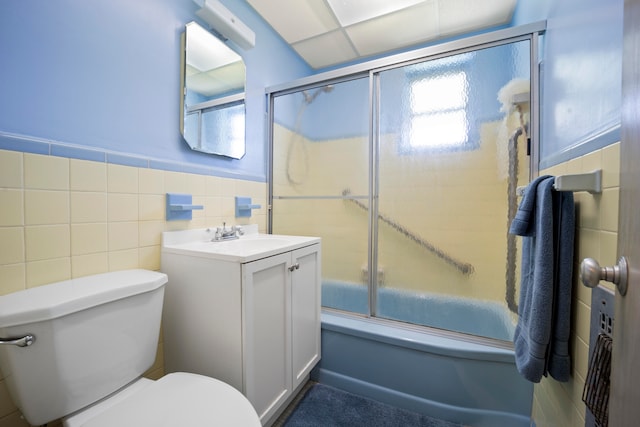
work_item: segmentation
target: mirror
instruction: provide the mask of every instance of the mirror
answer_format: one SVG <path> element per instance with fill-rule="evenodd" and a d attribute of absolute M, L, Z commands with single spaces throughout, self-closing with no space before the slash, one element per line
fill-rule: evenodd
<path fill-rule="evenodd" d="M 245 112 L 244 101 L 245 67 L 241 57 L 212 34 L 194 22 L 189 22 L 183 35 L 182 81 L 180 129 L 185 140 L 193 150 L 240 159 L 245 155 Z"/>

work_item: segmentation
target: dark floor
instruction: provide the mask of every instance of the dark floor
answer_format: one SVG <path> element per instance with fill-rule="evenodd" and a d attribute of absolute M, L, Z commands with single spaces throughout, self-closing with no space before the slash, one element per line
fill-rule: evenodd
<path fill-rule="evenodd" d="M 288 419 L 293 413 L 306 394 L 309 389 L 318 383 L 310 380 L 302 387 L 298 393 L 284 411 L 273 424 L 272 427 L 283 427 Z M 429 421 L 428 425 L 432 425 L 431 423 L 438 420 L 432 418 Z M 448 424 L 450 422 L 444 421 L 443 422 Z M 455 423 L 451 423 L 452 426 Z M 463 427 L 462 425 L 459 426 Z"/>
<path fill-rule="evenodd" d="M 293 412 L 306 393 L 316 382 L 310 380 L 304 385 L 300 391 L 292 401 L 274 423 L 271 427 L 282 427 L 287 419 Z"/>

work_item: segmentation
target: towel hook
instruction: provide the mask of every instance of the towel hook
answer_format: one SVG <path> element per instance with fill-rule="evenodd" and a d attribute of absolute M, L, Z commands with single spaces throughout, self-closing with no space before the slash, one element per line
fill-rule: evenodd
<path fill-rule="evenodd" d="M 580 269 L 580 276 L 582 281 L 585 286 L 592 288 L 596 287 L 601 279 L 613 283 L 617 286 L 619 293 L 623 296 L 626 294 L 628 281 L 628 264 L 626 259 L 624 256 L 619 258 L 617 265 L 610 267 L 601 267 L 597 261 L 591 258 L 586 258 L 582 261 Z"/>

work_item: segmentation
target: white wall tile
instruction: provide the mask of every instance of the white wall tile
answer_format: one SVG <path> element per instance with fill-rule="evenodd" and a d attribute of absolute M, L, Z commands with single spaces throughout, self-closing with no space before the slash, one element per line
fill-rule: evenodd
<path fill-rule="evenodd" d="M 69 159 L 60 157 L 24 153 L 24 182 L 25 188 L 32 189 L 59 190 L 69 190 Z"/>
<path fill-rule="evenodd" d="M 108 226 L 108 245 L 109 251 L 117 251 L 125 249 L 133 249 L 138 247 L 138 237 L 139 233 L 138 226 L 138 221 L 132 222 L 110 222 Z"/>
<path fill-rule="evenodd" d="M 0 150 L 0 188 L 14 188 L 23 189 L 23 153 L 14 151 Z"/>
<path fill-rule="evenodd" d="M 65 257 L 63 258 L 47 259 L 39 261 L 27 262 L 26 265 L 26 269 L 27 287 L 30 288 L 56 282 L 70 279 L 71 277 L 70 257 Z"/>
<path fill-rule="evenodd" d="M 107 191 L 107 164 L 102 162 L 98 162 L 74 159 L 70 159 L 70 189 L 74 191 L 82 191 L 103 192 Z"/>
<path fill-rule="evenodd" d="M 24 225 L 24 192 L 22 189 L 0 188 L 0 227 L 9 226 L 19 226 Z"/>
<path fill-rule="evenodd" d="M 73 278 L 83 277 L 89 275 L 104 273 L 109 271 L 108 266 L 108 256 L 106 252 L 100 252 L 102 253 L 97 253 L 73 256 L 71 257 L 72 273 Z"/>
<path fill-rule="evenodd" d="M 71 198 L 70 202 L 71 206 L 71 223 L 80 223 L 103 222 L 107 222 L 107 193 L 103 192 L 77 192 L 73 191 L 71 194 Z"/>
<path fill-rule="evenodd" d="M 32 225 L 59 224 L 68 224 L 70 219 L 69 204 L 69 191 L 63 191 L 31 190 L 25 190 L 24 194 L 25 200 L 25 225 Z"/>
<path fill-rule="evenodd" d="M 107 238 L 108 232 L 107 223 L 87 223 L 83 224 L 71 224 L 71 255 L 73 256 L 105 252 L 108 250 Z"/>
<path fill-rule="evenodd" d="M 139 169 L 139 194 L 159 194 L 163 195 L 165 193 L 164 186 L 164 172 L 160 170 L 150 169 Z"/>
<path fill-rule="evenodd" d="M 138 193 L 138 168 L 113 164 L 108 164 L 107 171 L 107 191 L 111 193 Z"/>
<path fill-rule="evenodd" d="M 109 193 L 107 202 L 108 222 L 125 221 L 138 221 L 138 194 L 129 194 Z"/>
<path fill-rule="evenodd" d="M 143 221 L 158 220 L 164 220 L 166 213 L 166 195 L 146 194 L 140 194 L 139 197 L 139 209 L 138 207 L 139 220 Z"/>
<path fill-rule="evenodd" d="M 127 269 L 132 269 L 139 268 L 138 259 L 138 250 L 137 248 L 131 249 L 115 251 L 111 251 L 108 253 L 109 271 L 115 271 Z"/>
<path fill-rule="evenodd" d="M 25 256 L 24 227 L 0 227 L 0 253 L 0 265 L 24 262 Z"/>
<path fill-rule="evenodd" d="M 55 225 L 29 226 L 25 227 L 26 260 L 31 261 L 44 260 L 53 258 L 70 257 L 70 228 L 68 224 L 63 225 Z"/>
<path fill-rule="evenodd" d="M 18 263 L 16 264 L 0 265 L 0 295 L 8 294 L 14 292 L 26 289 L 26 276 L 24 263 Z"/>

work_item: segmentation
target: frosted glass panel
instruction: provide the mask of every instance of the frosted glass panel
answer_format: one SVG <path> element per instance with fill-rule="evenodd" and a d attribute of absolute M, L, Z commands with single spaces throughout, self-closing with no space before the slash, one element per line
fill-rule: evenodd
<path fill-rule="evenodd" d="M 508 244 L 509 205 L 516 206 L 515 185 L 527 183 L 528 173 L 525 136 L 516 137 L 529 120 L 529 42 L 519 42 L 393 69 L 380 73 L 380 124 L 378 178 L 378 194 L 377 289 L 375 315 L 381 317 L 507 340 L 511 339 L 513 327 L 509 310 L 515 306 L 515 291 L 510 293 L 511 303 L 507 303 L 506 271 L 516 272 L 517 263 L 507 256 Z M 510 275 L 509 286 L 515 287 L 514 274 Z"/>
<path fill-rule="evenodd" d="M 369 199 L 369 134 L 368 97 L 369 87 L 367 79 L 358 79 L 280 95 L 274 98 L 273 149 L 273 208 L 272 233 L 277 234 L 293 234 L 318 236 L 322 238 L 322 274 L 324 306 L 368 314 L 367 268 L 369 211 L 366 204 Z M 334 289 L 336 284 L 340 287 L 340 295 L 325 292 L 326 285 Z"/>

